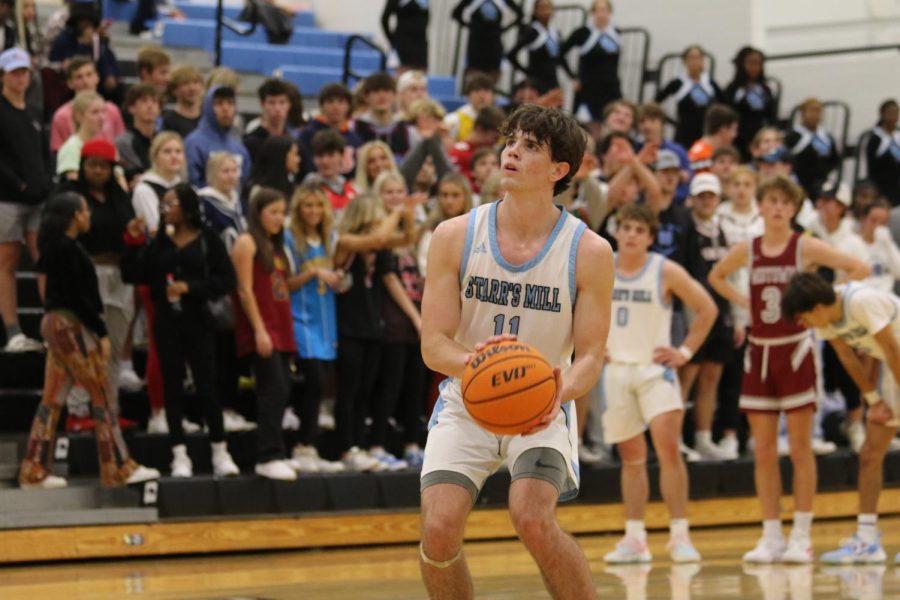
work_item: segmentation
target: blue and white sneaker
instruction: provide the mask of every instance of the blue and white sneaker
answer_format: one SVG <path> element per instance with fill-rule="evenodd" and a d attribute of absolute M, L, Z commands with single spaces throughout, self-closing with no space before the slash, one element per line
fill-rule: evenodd
<path fill-rule="evenodd" d="M 424 452 L 420 447 L 416 446 L 417 447 L 407 449 L 404 455 L 404 459 L 409 468 L 418 469 L 422 467 L 424 460 Z"/>
<path fill-rule="evenodd" d="M 686 536 L 679 536 L 671 538 L 667 546 L 672 562 L 677 563 L 690 563 L 701 561 L 701 556 L 692 543 L 690 537 Z"/>
<path fill-rule="evenodd" d="M 635 537 L 625 536 L 617 544 L 614 550 L 606 554 L 604 558 L 605 562 L 611 564 L 621 564 L 648 563 L 652 561 L 652 556 L 646 541 Z"/>
<path fill-rule="evenodd" d="M 880 543 L 880 534 L 874 543 L 868 544 L 855 535 L 853 537 L 842 541 L 840 548 L 836 550 L 823 554 L 820 558 L 821 562 L 829 564 L 861 564 L 884 563 L 887 557 Z"/>
<path fill-rule="evenodd" d="M 382 448 L 370 449 L 369 455 L 380 462 L 386 471 L 398 471 L 408 468 L 407 462 L 394 456 Z"/>
<path fill-rule="evenodd" d="M 900 552 L 898 552 L 898 553 L 895 557 L 895 563 L 900 564 Z"/>

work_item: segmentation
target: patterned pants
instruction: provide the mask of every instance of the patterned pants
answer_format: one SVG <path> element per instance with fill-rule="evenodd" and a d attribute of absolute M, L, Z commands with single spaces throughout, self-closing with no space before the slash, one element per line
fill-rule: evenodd
<path fill-rule="evenodd" d="M 67 311 L 52 311 L 45 315 L 41 324 L 41 334 L 48 345 L 43 396 L 33 422 L 24 460 L 21 465 L 19 483 L 35 483 L 41 481 L 51 471 L 56 430 L 61 410 L 74 383 L 78 382 L 90 395 L 91 413 L 96 425 L 95 432 L 102 485 L 109 487 L 122 485 L 137 465 L 130 458 L 112 403 L 115 397 L 109 388 L 109 382 L 98 338 L 82 326 L 76 317 Z"/>

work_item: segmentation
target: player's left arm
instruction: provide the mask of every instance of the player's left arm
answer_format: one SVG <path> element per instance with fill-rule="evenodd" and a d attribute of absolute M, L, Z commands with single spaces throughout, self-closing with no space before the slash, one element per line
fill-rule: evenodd
<path fill-rule="evenodd" d="M 874 338 L 881 348 L 885 356 L 884 363 L 889 369 L 896 381 L 900 382 L 900 346 L 891 326 L 889 324 L 873 335 Z M 871 403 L 869 409 L 869 418 L 874 421 L 882 423 L 888 421 L 894 416 L 889 406 L 882 399 L 877 403 Z M 865 400 L 869 401 L 868 396 Z"/>
<path fill-rule="evenodd" d="M 870 276 L 870 268 L 861 260 L 851 255 L 836 249 L 821 240 L 807 236 L 802 236 L 801 251 L 804 267 L 808 269 L 813 266 L 821 266 L 828 267 L 836 271 L 842 271 L 846 273 L 848 278 L 854 280 L 862 280 Z"/>
<path fill-rule="evenodd" d="M 654 349 L 654 361 L 668 367 L 677 368 L 687 363 L 703 344 L 713 326 L 718 315 L 718 309 L 712 297 L 697 280 L 691 277 L 683 267 L 671 260 L 666 260 L 662 266 L 662 274 L 664 289 L 669 291 L 680 299 L 696 314 L 683 343 L 678 349 L 669 346 Z"/>
<path fill-rule="evenodd" d="M 614 265 L 610 244 L 588 229 L 582 236 L 576 252 L 576 280 L 577 300 L 574 307 L 573 324 L 574 360 L 564 374 L 558 368 L 554 370 L 557 381 L 557 393 L 554 407 L 528 435 L 544 429 L 555 420 L 560 411 L 562 403 L 582 396 L 589 392 L 600 376 L 610 323 L 612 294 L 614 279 Z"/>

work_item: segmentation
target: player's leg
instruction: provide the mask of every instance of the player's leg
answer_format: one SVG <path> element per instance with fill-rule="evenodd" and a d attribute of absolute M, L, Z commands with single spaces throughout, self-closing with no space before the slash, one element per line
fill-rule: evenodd
<path fill-rule="evenodd" d="M 687 511 L 689 487 L 687 470 L 679 449 L 679 444 L 684 414 L 682 410 L 671 410 L 654 417 L 650 423 L 650 430 L 653 443 L 660 466 L 660 490 L 669 512 L 670 520 L 670 541 L 668 546 L 673 562 L 694 562 L 700 560 L 700 555 L 692 545 L 689 534 Z"/>
<path fill-rule="evenodd" d="M 582 550 L 571 536 L 562 530 L 556 520 L 555 509 L 560 490 L 558 485 L 544 479 L 522 477 L 513 481 L 509 496 L 510 515 L 518 536 L 537 562 L 548 590 L 553 598 L 568 599 L 585 599 L 596 598 L 596 593 L 587 560 Z M 565 473 L 566 467 L 563 457 L 553 449 L 535 449 L 529 452 L 541 452 L 540 464 L 552 464 L 552 457 L 557 457 L 559 464 L 555 467 Z M 523 453 L 522 460 L 527 459 Z"/>
<path fill-rule="evenodd" d="M 768 563 L 780 561 L 785 547 L 779 514 L 779 503 L 781 492 L 781 483 L 777 439 L 780 413 L 772 411 L 748 411 L 747 415 L 751 433 L 754 439 L 754 477 L 757 497 L 760 503 L 763 517 L 763 534 L 755 549 L 745 554 L 744 560 L 750 562 Z"/>
<path fill-rule="evenodd" d="M 454 600 L 472 598 L 474 593 L 471 577 L 462 550 L 463 538 L 466 520 L 473 501 L 472 489 L 452 483 L 434 484 L 423 490 L 421 497 L 421 526 L 420 567 L 423 579 L 430 598 Z"/>
<path fill-rule="evenodd" d="M 800 563 L 812 562 L 813 556 L 810 530 L 813 517 L 813 505 L 817 484 L 817 469 L 812 447 L 813 423 L 815 416 L 815 405 L 809 405 L 786 413 L 790 453 L 793 469 L 793 478 L 794 512 L 793 525 L 786 550 L 782 558 L 785 562 Z"/>
<path fill-rule="evenodd" d="M 890 427 L 869 422 L 867 426 L 866 436 L 859 454 L 859 473 L 858 478 L 859 500 L 859 510 L 856 534 L 838 549 L 821 555 L 822 562 L 833 564 L 883 563 L 887 558 L 880 542 L 880 537 L 877 527 L 877 507 L 883 481 L 883 460 L 893 438 L 897 432 L 897 427 Z"/>
<path fill-rule="evenodd" d="M 699 374 L 697 378 L 696 387 L 694 412 L 695 420 L 695 449 L 704 459 L 724 460 L 726 456 L 712 441 L 712 428 L 718 393 L 718 386 L 723 370 L 723 363 L 708 361 L 702 361 L 700 365 Z"/>

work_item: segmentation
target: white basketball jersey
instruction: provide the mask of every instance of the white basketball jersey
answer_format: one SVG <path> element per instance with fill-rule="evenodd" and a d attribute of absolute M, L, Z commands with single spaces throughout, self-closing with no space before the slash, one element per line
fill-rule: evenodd
<path fill-rule="evenodd" d="M 555 226 L 540 252 L 526 263 L 515 265 L 508 263 L 501 254 L 496 233 L 496 214 L 499 201 L 476 208 L 469 213 L 465 244 L 460 266 L 461 308 L 460 324 L 454 339 L 466 348 L 474 350 L 475 345 L 494 335 L 511 334 L 539 349 L 550 364 L 565 369 L 570 365 L 573 351 L 573 310 L 576 296 L 575 263 L 578 244 L 586 227 L 584 223 L 562 209 Z M 449 398 L 460 399 L 459 381 L 454 379 L 441 392 Z"/>
<path fill-rule="evenodd" d="M 607 343 L 607 351 L 611 362 L 627 364 L 653 364 L 653 349 L 671 345 L 671 326 L 672 308 L 671 303 L 667 303 L 662 292 L 662 267 L 667 258 L 654 252 L 650 252 L 642 269 L 636 276 L 624 277 L 616 271 L 612 303 L 612 314 L 610 330 Z"/>
<path fill-rule="evenodd" d="M 889 326 L 895 337 L 900 339 L 900 299 L 892 293 L 882 291 L 858 282 L 853 282 L 835 287 L 836 291 L 841 294 L 843 302 L 843 319 L 824 328 L 816 328 L 816 333 L 824 339 L 840 339 L 853 348 L 881 360 L 885 360 L 884 351 L 873 335 Z"/>

